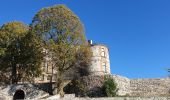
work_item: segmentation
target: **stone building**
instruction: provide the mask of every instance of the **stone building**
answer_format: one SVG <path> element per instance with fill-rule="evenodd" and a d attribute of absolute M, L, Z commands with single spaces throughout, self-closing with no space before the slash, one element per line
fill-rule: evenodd
<path fill-rule="evenodd" d="M 109 53 L 109 49 L 106 45 L 100 44 L 93 44 L 91 40 L 89 41 L 88 41 L 91 47 L 91 50 L 93 54 L 91 60 L 90 73 L 89 77 L 91 78 L 87 78 L 86 81 L 88 82 L 88 86 L 91 88 L 93 88 L 98 87 L 95 85 L 99 85 L 100 82 L 102 85 L 102 79 L 100 76 L 102 76 L 107 74 L 111 75 L 117 84 L 118 89 L 119 89 L 117 94 L 120 95 L 139 96 L 170 96 L 170 78 L 165 78 L 147 79 L 130 79 L 123 76 L 111 74 L 110 67 Z M 55 72 L 53 69 L 50 57 L 46 55 L 44 63 L 41 65 L 43 66 L 42 68 L 44 72 L 43 73 L 42 77 L 36 79 L 36 82 L 40 83 L 44 83 L 54 81 L 56 74 L 55 76 Z M 94 80 L 92 77 L 95 77 Z M 98 76 L 100 77 L 97 77 L 94 76 Z M 95 81 L 99 81 L 97 82 Z M 94 83 L 96 82 L 96 84 Z"/>
<path fill-rule="evenodd" d="M 90 41 L 89 39 L 88 43 L 90 44 L 92 53 L 91 66 L 89 68 L 91 76 L 92 75 L 99 75 L 110 74 L 110 65 L 109 54 L 109 50 L 107 46 L 102 44 L 93 44 L 91 39 Z M 41 83 L 55 81 L 56 73 L 55 75 L 56 71 L 53 68 L 53 63 L 52 63 L 50 55 L 48 55 L 44 57 L 44 62 L 42 64 L 42 68 L 43 72 L 41 77 L 35 79 L 35 82 Z M 43 50 L 45 51 L 43 52 L 47 54 L 48 51 L 47 50 Z"/>
<path fill-rule="evenodd" d="M 117 86 L 118 90 L 117 95 L 121 96 L 144 97 L 149 97 L 156 96 L 154 97 L 170 96 L 170 78 L 166 78 L 138 79 L 130 79 L 126 77 L 118 75 L 111 74 L 110 69 L 109 50 L 109 49 L 106 45 L 100 44 L 93 44 L 92 41 L 89 41 L 93 55 L 92 56 L 90 70 L 90 75 L 83 77 L 82 77 L 85 83 L 88 88 L 93 90 L 97 89 L 103 85 L 104 77 L 102 76 L 110 74 L 111 75 L 117 84 Z M 50 55 L 46 55 L 46 57 L 44 57 L 44 61 L 42 64 L 43 75 L 35 80 L 37 84 L 25 84 L 11 85 L 6 88 L 4 88 L 0 87 L 0 94 L 6 95 L 7 97 L 14 98 L 22 94 L 23 98 L 33 98 L 38 94 L 42 95 L 45 91 L 49 93 L 52 89 L 52 87 L 50 83 L 49 82 L 55 81 L 55 73 L 57 73 L 53 70 L 53 66 Z M 44 53 L 47 53 L 46 49 L 45 51 L 44 49 Z"/>
<path fill-rule="evenodd" d="M 107 46 L 102 44 L 93 44 L 91 39 L 89 42 L 91 46 L 92 53 L 93 53 L 91 61 L 91 65 L 90 68 L 91 74 L 95 75 L 99 75 L 110 74 L 110 65 L 109 54 L 109 50 Z"/>

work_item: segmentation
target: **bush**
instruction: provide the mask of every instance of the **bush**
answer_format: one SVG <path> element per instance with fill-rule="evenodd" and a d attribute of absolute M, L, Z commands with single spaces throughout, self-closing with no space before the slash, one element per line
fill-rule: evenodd
<path fill-rule="evenodd" d="M 117 85 L 114 80 L 111 76 L 105 76 L 104 81 L 103 88 L 102 86 L 104 93 L 105 91 L 106 96 L 109 97 L 113 97 L 117 95 L 118 88 L 117 90 Z"/>

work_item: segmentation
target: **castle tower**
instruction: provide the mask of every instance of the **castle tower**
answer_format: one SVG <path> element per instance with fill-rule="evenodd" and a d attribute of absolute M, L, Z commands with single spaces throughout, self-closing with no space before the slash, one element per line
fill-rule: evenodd
<path fill-rule="evenodd" d="M 91 45 L 91 49 L 93 54 L 92 59 L 92 63 L 90 67 L 90 70 L 91 74 L 99 75 L 110 74 L 110 65 L 109 54 L 109 50 L 107 46 L 102 44 L 92 44 L 92 43 L 91 39 L 89 42 Z"/>

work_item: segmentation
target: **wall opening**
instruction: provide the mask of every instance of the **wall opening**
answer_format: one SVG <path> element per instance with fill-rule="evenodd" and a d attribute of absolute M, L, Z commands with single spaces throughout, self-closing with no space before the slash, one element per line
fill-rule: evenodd
<path fill-rule="evenodd" d="M 23 90 L 17 90 L 14 95 L 13 98 L 13 100 L 17 100 L 20 99 L 18 100 L 22 99 L 21 100 L 25 99 L 25 94 Z"/>

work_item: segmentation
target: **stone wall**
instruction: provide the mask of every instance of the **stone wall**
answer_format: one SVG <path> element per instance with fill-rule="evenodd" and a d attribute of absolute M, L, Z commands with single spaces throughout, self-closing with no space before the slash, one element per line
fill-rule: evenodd
<path fill-rule="evenodd" d="M 168 78 L 161 78 L 159 79 L 131 79 L 130 84 L 131 95 L 134 96 L 165 96 L 170 95 L 170 79 Z"/>
<path fill-rule="evenodd" d="M 131 93 L 130 88 L 130 79 L 128 79 L 128 78 L 117 75 L 112 75 L 113 78 L 117 84 L 118 92 L 117 94 L 121 96 L 128 95 L 130 95 L 130 91 Z M 104 76 L 100 75 L 101 76 L 92 75 L 88 75 L 90 76 L 83 77 L 83 82 L 84 80 L 85 84 L 88 88 L 88 90 L 92 90 L 96 91 L 96 89 L 98 89 L 102 87 L 104 80 Z"/>
<path fill-rule="evenodd" d="M 125 77 L 117 75 L 112 75 L 113 78 L 117 84 L 118 89 L 119 89 L 117 94 L 120 96 L 140 96 L 144 97 L 151 96 L 170 96 L 170 78 L 165 78 L 149 79 L 129 79 Z M 90 75 L 88 76 L 83 78 L 84 81 L 86 85 L 91 90 L 95 89 L 99 87 L 99 89 L 102 85 L 104 81 L 104 76 L 94 76 Z"/>
<path fill-rule="evenodd" d="M 138 96 L 146 96 L 144 97 L 149 96 L 170 96 L 170 78 L 166 78 L 144 79 L 128 79 L 128 78 L 117 75 L 112 75 L 114 79 L 118 85 L 118 90 L 119 88 L 118 95 L 122 96 L 121 95 Z"/>
<path fill-rule="evenodd" d="M 112 76 L 117 84 L 118 86 L 118 95 L 121 96 L 140 97 L 145 97 L 162 96 L 167 97 L 165 96 L 170 96 L 170 78 L 166 78 L 150 79 L 128 79 L 128 78 L 117 75 L 112 75 Z M 35 98 L 38 96 L 44 95 L 48 94 L 51 89 L 52 88 L 50 84 L 46 83 L 47 84 L 20 84 L 18 85 L 0 86 L 0 100 L 3 98 L 9 97 L 12 98 L 14 94 L 17 90 L 22 90 L 24 91 L 26 95 L 25 98 Z M 100 91 L 104 81 L 104 76 L 98 76 L 91 75 L 83 77 L 81 79 L 88 88 L 90 90 L 94 91 L 92 95 L 93 95 L 92 97 L 102 96 L 102 91 Z M 156 99 L 150 98 L 145 99 L 141 98 L 137 98 L 133 99 L 125 99 L 128 100 L 158 100 Z M 170 97 L 169 99 L 163 98 L 165 99 L 158 99 L 159 100 L 170 100 Z M 118 100 L 120 99 L 116 99 L 114 100 Z M 96 100 L 98 100 L 97 98 Z M 121 98 L 120 100 L 122 100 Z"/>
<path fill-rule="evenodd" d="M 7 86 L 3 85 L 5 86 L 1 85 L 0 88 L 0 100 L 12 100 L 12 97 L 13 99 L 15 93 L 19 90 L 22 90 L 23 91 L 25 95 L 24 98 L 27 99 L 33 99 L 41 97 L 45 95 L 49 95 L 50 94 L 44 91 L 46 89 L 47 91 L 48 89 L 46 88 L 49 88 L 49 85 L 47 84 L 35 84 L 37 85 L 33 84 L 17 84 L 15 85 L 5 85 Z M 44 90 L 42 90 L 43 88 Z"/>
<path fill-rule="evenodd" d="M 117 75 L 112 75 L 113 78 L 117 84 L 117 88 L 119 89 L 117 94 L 121 96 L 124 95 L 130 95 L 130 91 L 131 93 L 130 88 L 130 79 L 128 79 L 128 78 Z"/>
<path fill-rule="evenodd" d="M 62 99 L 58 99 L 61 100 L 170 100 L 170 97 L 108 97 L 94 98 L 83 98 L 73 97 L 69 98 L 71 97 L 68 98 L 67 96 Z"/>
<path fill-rule="evenodd" d="M 92 89 L 97 87 L 101 87 L 103 84 L 104 80 L 104 76 L 88 75 L 90 76 L 88 76 L 82 77 L 82 79 L 84 83 L 87 87 L 88 89 Z"/>

